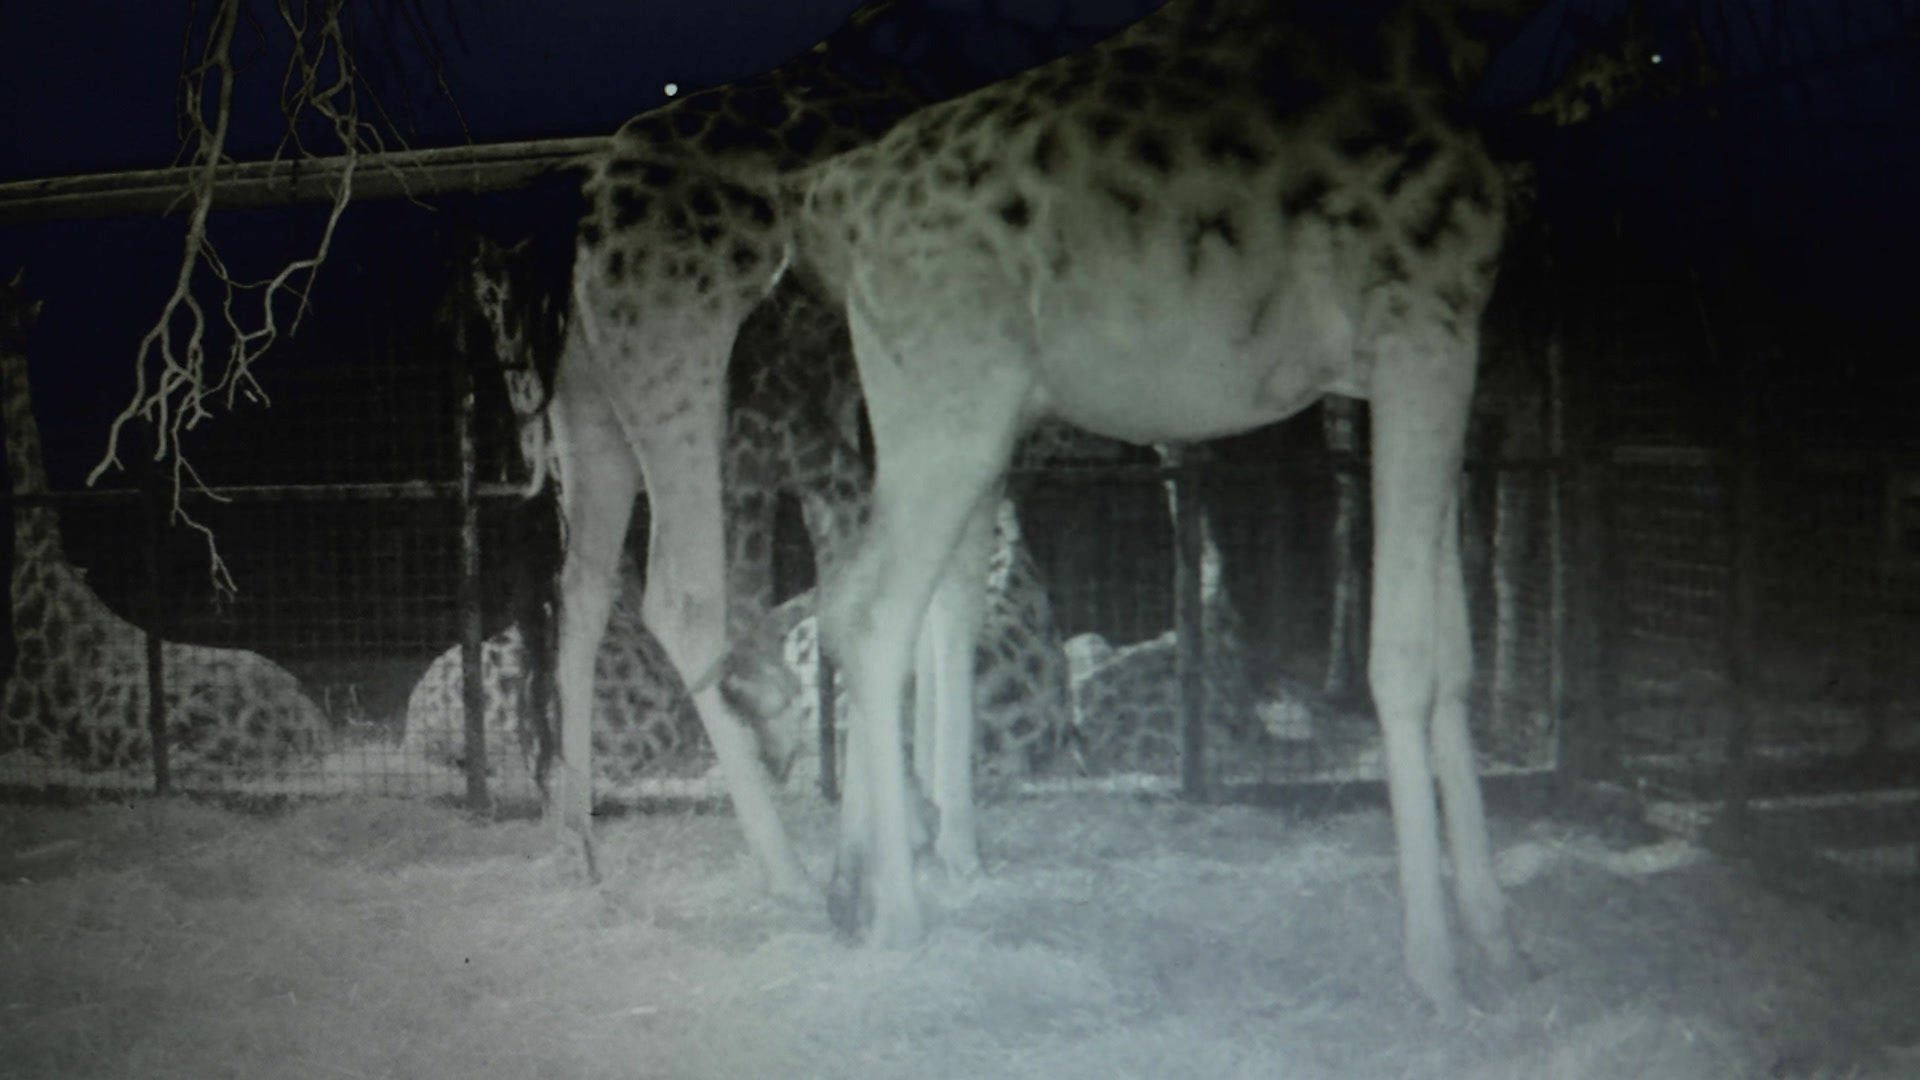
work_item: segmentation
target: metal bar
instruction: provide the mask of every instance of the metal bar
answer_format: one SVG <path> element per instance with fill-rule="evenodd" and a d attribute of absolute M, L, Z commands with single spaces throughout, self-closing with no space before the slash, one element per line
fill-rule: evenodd
<path fill-rule="evenodd" d="M 357 483 L 294 485 L 241 485 L 212 487 L 208 492 L 187 488 L 182 491 L 183 498 L 238 502 L 275 501 L 451 501 L 462 497 L 459 481 L 408 481 L 389 483 Z M 140 489 L 68 490 L 26 495 L 8 495 L 0 491 L 0 503 L 20 507 L 126 503 L 144 498 Z M 523 484 L 492 481 L 475 481 L 472 495 L 479 500 L 521 500 L 527 497 Z"/>
<path fill-rule="evenodd" d="M 362 200 L 515 190 L 609 146 L 606 136 L 402 151 L 358 156 L 238 163 L 221 167 L 215 177 L 214 206 L 229 209 L 331 201 L 351 163 L 354 198 Z M 42 178 L 0 183 L 0 224 L 124 215 L 161 215 L 183 208 L 199 169 L 192 167 L 169 168 Z"/>
<path fill-rule="evenodd" d="M 1204 768 L 1205 660 L 1205 628 L 1202 572 L 1204 523 L 1200 511 L 1198 473 L 1187 455 L 1174 448 L 1170 453 L 1178 464 L 1167 484 L 1168 498 L 1172 505 L 1176 546 L 1175 587 L 1176 666 L 1181 699 L 1180 766 L 1182 794 L 1190 798 L 1203 797 L 1207 783 Z"/>

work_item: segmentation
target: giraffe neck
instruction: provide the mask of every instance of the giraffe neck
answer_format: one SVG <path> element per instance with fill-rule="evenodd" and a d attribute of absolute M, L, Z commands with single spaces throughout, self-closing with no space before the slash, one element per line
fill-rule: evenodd
<path fill-rule="evenodd" d="M 57 512 L 47 505 L 15 505 L 13 509 L 14 550 L 11 571 L 11 609 L 9 613 L 17 641 L 35 637 L 47 631 L 42 623 L 57 618 L 86 617 L 103 626 L 114 619 L 66 559 Z M 10 337 L 0 348 L 0 419 L 5 423 L 6 453 L 11 490 L 15 496 L 42 496 L 49 491 L 37 423 L 33 413 L 28 358 Z M 79 617 L 75 612 L 93 612 Z"/>
<path fill-rule="evenodd" d="M 42 496 L 49 490 L 37 424 L 32 405 L 28 357 L 11 347 L 0 352 L 0 419 L 4 420 L 6 432 L 6 454 L 10 489 L 15 496 Z M 52 509 L 43 505 L 28 506 L 16 505 L 13 516 L 16 568 L 33 559 L 63 561 L 58 518 Z"/>
<path fill-rule="evenodd" d="M 7 464 L 11 491 L 17 496 L 45 494 L 49 488 L 41 451 L 37 425 L 32 407 L 27 356 L 11 347 L 0 351 L 0 378 L 5 380 L 0 389 L 0 417 L 6 425 Z"/>

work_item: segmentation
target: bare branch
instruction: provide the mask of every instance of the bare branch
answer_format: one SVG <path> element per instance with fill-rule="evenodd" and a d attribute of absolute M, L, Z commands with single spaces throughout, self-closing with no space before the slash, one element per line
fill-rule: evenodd
<path fill-rule="evenodd" d="M 343 19 L 349 0 L 275 0 L 290 46 L 278 97 L 286 126 L 273 156 L 317 157 L 323 149 L 345 158 L 322 230 L 309 255 L 292 259 L 264 279 L 241 280 L 222 257 L 208 229 L 218 170 L 226 163 L 238 71 L 233 55 L 237 30 L 245 19 L 263 48 L 270 44 L 267 28 L 248 18 L 244 0 L 214 0 L 202 48 L 193 54 L 199 4 L 189 4 L 177 106 L 182 160 L 195 172 L 185 197 L 189 208 L 180 261 L 171 292 L 136 349 L 134 394 L 112 423 L 103 457 L 87 477 L 90 485 L 121 465 L 121 439 L 129 423 L 142 420 L 153 429 L 153 461 L 168 463 L 172 489 L 169 518 L 198 532 L 205 538 L 215 590 L 225 594 L 235 587 L 210 528 L 193 516 L 181 498 L 187 490 L 212 493 L 185 453 L 184 435 L 222 406 L 231 411 L 245 399 L 271 402 L 253 367 L 283 336 L 295 334 L 311 309 L 311 291 L 352 195 L 359 156 L 386 151 L 390 142 L 406 146 L 355 66 Z M 218 294 L 218 322 L 210 328 L 207 311 L 194 291 L 201 270 Z M 337 147 L 309 147 L 303 125 L 316 118 Z M 361 94 L 373 103 L 384 125 L 362 121 Z M 291 300 L 291 317 L 281 310 Z"/>

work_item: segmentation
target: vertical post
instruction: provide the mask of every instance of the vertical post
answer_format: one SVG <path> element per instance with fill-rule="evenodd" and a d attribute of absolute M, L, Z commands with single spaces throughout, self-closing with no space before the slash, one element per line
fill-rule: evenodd
<path fill-rule="evenodd" d="M 488 788 L 484 690 L 481 659 L 480 564 L 479 510 L 477 494 L 478 455 L 475 431 L 475 389 L 470 364 L 458 367 L 456 425 L 459 451 L 460 577 L 458 600 L 460 611 L 463 700 L 465 716 L 465 753 L 466 799 L 470 810 L 486 813 L 491 804 Z"/>
<path fill-rule="evenodd" d="M 1170 469 L 1165 483 L 1173 514 L 1176 555 L 1174 582 L 1175 595 L 1176 665 L 1181 704 L 1180 757 L 1181 791 L 1190 799 L 1204 796 L 1206 785 L 1203 756 L 1205 701 L 1205 626 L 1202 583 L 1203 523 L 1199 495 L 1199 480 L 1191 455 L 1174 446 L 1164 453 Z"/>
<path fill-rule="evenodd" d="M 818 756 L 820 774 L 819 785 L 822 796 L 830 805 L 839 802 L 837 749 L 836 682 L 836 667 L 823 649 L 816 649 L 816 685 L 819 747 Z"/>
<path fill-rule="evenodd" d="M 1360 450 L 1358 402 L 1351 398 L 1328 396 L 1322 400 L 1323 427 L 1335 489 L 1336 504 L 1331 540 L 1332 613 L 1323 690 L 1330 698 L 1343 699 L 1356 693 L 1362 668 L 1364 612 L 1359 519 L 1366 501 L 1360 488 L 1359 457 Z"/>
<path fill-rule="evenodd" d="M 1550 264 L 1546 267 L 1549 284 L 1550 325 L 1546 349 L 1546 433 L 1548 462 L 1547 551 L 1549 582 L 1547 705 L 1552 730 L 1551 763 L 1557 775 L 1564 763 L 1563 747 L 1567 725 L 1571 610 L 1575 591 L 1569 559 L 1573 539 L 1569 534 L 1566 502 L 1581 495 L 1581 471 L 1576 454 L 1570 452 L 1567 420 L 1564 294 L 1553 284 L 1558 281 Z"/>
<path fill-rule="evenodd" d="M 171 790 L 170 751 L 168 740 L 164 666 L 161 630 L 163 626 L 163 590 L 160 579 L 161 565 L 159 551 L 166 523 L 164 501 L 152 482 L 142 484 L 144 598 L 145 616 L 142 627 L 147 680 L 147 719 L 156 794 L 167 795 Z"/>

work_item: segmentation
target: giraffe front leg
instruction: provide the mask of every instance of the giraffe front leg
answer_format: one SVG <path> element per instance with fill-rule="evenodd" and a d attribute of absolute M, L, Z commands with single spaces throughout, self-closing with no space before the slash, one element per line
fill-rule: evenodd
<path fill-rule="evenodd" d="M 1468 719 L 1468 700 L 1473 664 L 1471 637 L 1459 549 L 1459 519 L 1456 494 L 1454 505 L 1442 514 L 1441 552 L 1436 571 L 1436 683 L 1431 732 L 1432 766 L 1443 800 L 1454 877 L 1454 891 L 1465 927 L 1496 970 L 1506 976 L 1519 968 L 1518 956 L 1506 923 L 1504 899 L 1495 872 Z"/>
<path fill-rule="evenodd" d="M 1457 1016 L 1461 1004 L 1453 948 L 1444 910 L 1437 813 L 1428 735 L 1436 704 L 1440 653 L 1451 655 L 1448 693 L 1458 693 L 1462 709 L 1470 659 L 1461 664 L 1465 641 L 1439 642 L 1440 634 L 1464 634 L 1464 619 L 1440 618 L 1443 572 L 1458 580 L 1458 545 L 1443 541 L 1447 515 L 1456 505 L 1465 423 L 1472 387 L 1471 350 L 1461 358 L 1414 349 L 1403 342 L 1382 351 L 1373 376 L 1374 579 L 1368 675 L 1381 725 L 1398 856 L 1406 968 L 1412 983 L 1443 1016 Z"/>
<path fill-rule="evenodd" d="M 921 708 L 929 709 L 932 717 L 918 720 L 931 732 L 931 774 L 923 780 L 939 814 L 934 851 L 950 874 L 965 879 L 979 874 L 980 861 L 973 788 L 973 758 L 975 738 L 975 651 L 985 613 L 984 579 L 992 545 L 999 498 L 997 490 L 978 500 L 933 597 L 921 638 L 927 662 L 921 666 L 921 677 L 932 683 L 931 692 L 921 694 Z"/>

